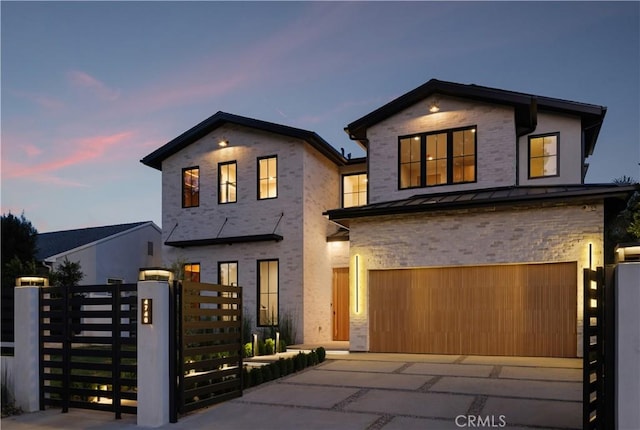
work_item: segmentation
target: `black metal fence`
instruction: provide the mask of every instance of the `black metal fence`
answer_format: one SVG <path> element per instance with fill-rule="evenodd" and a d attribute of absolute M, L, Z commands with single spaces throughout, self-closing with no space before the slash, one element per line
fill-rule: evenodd
<path fill-rule="evenodd" d="M 598 266 L 597 270 L 584 269 L 584 318 L 583 359 L 583 429 L 608 429 L 615 428 L 614 403 L 614 392 L 615 364 L 614 360 L 615 340 L 614 273 L 613 268 L 605 269 Z"/>
<path fill-rule="evenodd" d="M 14 341 L 14 303 L 15 287 L 6 287 L 4 288 L 0 288 L 1 292 L 0 302 L 1 304 L 0 314 L 1 322 L 1 343 L 2 341 L 1 351 L 2 355 L 14 355 L 14 348 L 12 345 Z"/>
<path fill-rule="evenodd" d="M 115 284 L 111 285 L 52 287 L 40 288 L 40 407 L 50 406 L 59 407 L 65 412 L 71 407 L 115 412 L 116 418 L 120 418 L 122 413 L 136 413 L 137 397 L 137 353 L 136 349 L 137 319 L 137 284 Z"/>
<path fill-rule="evenodd" d="M 177 319 L 178 323 L 176 330 L 179 354 L 177 358 L 178 372 L 177 409 L 181 414 L 237 397 L 242 396 L 242 289 L 238 287 L 189 282 L 184 282 L 181 287 L 177 284 L 176 300 L 180 315 Z"/>

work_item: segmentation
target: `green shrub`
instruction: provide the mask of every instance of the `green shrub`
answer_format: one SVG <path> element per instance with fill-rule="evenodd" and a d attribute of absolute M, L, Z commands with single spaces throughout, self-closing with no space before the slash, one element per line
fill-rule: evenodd
<path fill-rule="evenodd" d="M 280 340 L 279 348 L 279 352 L 286 352 L 287 350 L 287 344 L 285 340 L 283 339 Z"/>
<path fill-rule="evenodd" d="M 243 380 L 243 389 L 246 389 L 251 387 L 251 377 L 248 366 L 244 366 L 243 369 L 243 376 L 242 374 Z"/>
<path fill-rule="evenodd" d="M 281 376 L 285 376 L 288 375 L 288 371 L 286 362 L 284 358 L 281 358 L 276 362 L 279 368 L 279 371 Z"/>
<path fill-rule="evenodd" d="M 265 342 L 261 340 L 258 340 L 258 355 L 260 356 L 265 355 Z"/>
<path fill-rule="evenodd" d="M 262 377 L 264 382 L 272 381 L 273 377 L 272 371 L 270 365 L 265 365 L 260 368 L 262 372 Z"/>
<path fill-rule="evenodd" d="M 320 347 L 316 349 L 316 351 L 318 358 L 318 362 L 321 363 L 325 361 L 326 357 L 326 351 L 324 347 Z"/>
<path fill-rule="evenodd" d="M 318 360 L 318 356 L 315 350 L 314 350 L 307 354 L 307 366 L 310 366 L 317 365 L 319 361 Z"/>
<path fill-rule="evenodd" d="M 291 374 L 295 372 L 296 371 L 295 368 L 294 359 L 290 357 L 285 359 L 286 369 L 286 374 Z"/>
<path fill-rule="evenodd" d="M 268 365 L 271 367 L 271 374 L 272 372 L 273 379 L 277 379 L 281 377 L 281 373 L 279 364 L 275 362 Z"/>
<path fill-rule="evenodd" d="M 251 342 L 244 344 L 243 353 L 243 357 L 245 358 L 252 357 L 253 355 L 253 346 Z"/>
<path fill-rule="evenodd" d="M 264 382 L 263 377 L 263 372 L 262 374 L 261 368 L 257 367 L 253 367 L 250 372 L 251 376 L 251 384 L 252 386 L 256 386 L 261 384 Z"/>
<path fill-rule="evenodd" d="M 265 355 L 273 355 L 275 352 L 275 343 L 273 339 L 272 338 L 268 338 L 265 342 Z"/>
<path fill-rule="evenodd" d="M 307 366 L 307 354 L 300 352 L 295 358 L 295 369 L 296 371 L 300 371 L 306 368 Z"/>

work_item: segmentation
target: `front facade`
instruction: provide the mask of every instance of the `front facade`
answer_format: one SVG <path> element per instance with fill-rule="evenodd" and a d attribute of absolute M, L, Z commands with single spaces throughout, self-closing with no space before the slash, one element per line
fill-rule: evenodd
<path fill-rule="evenodd" d="M 634 189 L 610 185 L 585 185 L 586 159 L 592 152 L 606 111 L 603 107 L 476 86 L 432 80 L 348 125 L 344 130 L 366 150 L 366 160 L 347 160 L 314 133 L 220 113 L 177 138 L 141 161 L 163 171 L 163 242 L 167 245 L 164 264 L 182 260 L 192 275 L 196 269 L 202 282 L 234 282 L 245 287 L 245 298 L 258 326 L 278 325 L 283 315 L 293 316 L 301 330 L 299 341 L 349 340 L 352 351 L 409 352 L 460 354 L 580 356 L 582 321 L 582 269 L 604 264 L 604 224 L 607 214 Z"/>

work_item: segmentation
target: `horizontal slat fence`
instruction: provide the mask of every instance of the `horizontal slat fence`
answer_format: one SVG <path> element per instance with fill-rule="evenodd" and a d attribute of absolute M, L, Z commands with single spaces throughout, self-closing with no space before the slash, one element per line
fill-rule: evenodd
<path fill-rule="evenodd" d="M 120 418 L 122 413 L 136 413 L 137 397 L 137 284 L 113 284 L 112 285 L 84 286 L 46 287 L 40 289 L 40 401 L 42 410 L 46 406 L 61 407 L 64 413 L 71 407 L 115 412 L 116 418 Z"/>
<path fill-rule="evenodd" d="M 178 327 L 180 351 L 179 364 L 179 412 L 184 413 L 237 397 L 242 396 L 242 291 L 240 287 L 188 282 L 184 282 L 180 293 L 181 309 L 180 327 Z"/>

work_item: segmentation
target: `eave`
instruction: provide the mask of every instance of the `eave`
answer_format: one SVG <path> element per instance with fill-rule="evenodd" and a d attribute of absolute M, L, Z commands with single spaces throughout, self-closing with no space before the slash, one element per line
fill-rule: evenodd
<path fill-rule="evenodd" d="M 240 243 L 265 242 L 271 241 L 278 242 L 283 240 L 283 236 L 275 234 L 263 234 L 261 235 L 250 235 L 229 237 L 213 238 L 188 240 L 174 241 L 166 241 L 164 244 L 168 246 L 183 248 L 184 247 L 194 247 L 218 245 L 230 245 Z"/>

